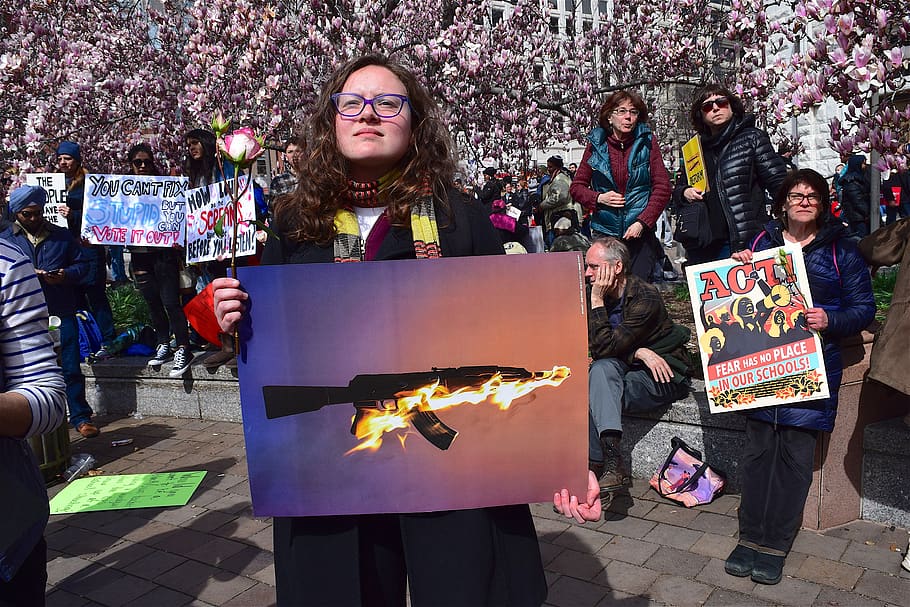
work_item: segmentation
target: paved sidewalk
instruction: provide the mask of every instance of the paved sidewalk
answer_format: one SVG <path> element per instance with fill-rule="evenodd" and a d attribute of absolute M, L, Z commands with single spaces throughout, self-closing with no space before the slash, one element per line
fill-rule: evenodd
<path fill-rule="evenodd" d="M 105 474 L 205 470 L 209 472 L 187 507 L 52 516 L 48 529 L 48 606 L 267 606 L 275 603 L 271 521 L 252 517 L 241 424 L 156 417 L 136 418 L 100 418 L 102 435 L 86 441 L 71 431 L 72 451 L 92 453 Z M 724 574 L 723 560 L 735 544 L 737 496 L 723 496 L 708 506 L 688 510 L 660 498 L 642 481 L 636 481 L 628 496 L 616 497 L 605 522 L 580 526 L 566 522 L 546 504 L 532 505 L 550 590 L 547 604 L 561 607 L 671 605 L 807 605 L 830 606 L 910 605 L 910 574 L 900 569 L 901 552 L 907 548 L 908 531 L 860 521 L 821 533 L 802 531 L 787 562 L 784 580 L 777 586 L 763 586 Z M 133 445 L 111 448 L 110 440 L 133 437 Z M 58 484 L 49 490 L 51 497 L 63 488 Z"/>

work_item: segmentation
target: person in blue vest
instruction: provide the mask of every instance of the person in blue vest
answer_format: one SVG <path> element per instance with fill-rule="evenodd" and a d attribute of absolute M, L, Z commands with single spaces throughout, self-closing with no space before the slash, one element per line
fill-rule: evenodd
<path fill-rule="evenodd" d="M 16 246 L 27 255 L 34 266 L 46 300 L 49 313 L 60 318 L 61 364 L 65 384 L 70 423 L 85 439 L 99 435 L 99 429 L 92 422 L 93 412 L 86 399 L 85 377 L 82 373 L 78 326 L 76 316 L 79 299 L 78 287 L 89 272 L 89 263 L 82 248 L 68 230 L 54 225 L 44 219 L 43 208 L 47 201 L 46 191 L 36 186 L 23 186 L 10 193 L 9 213 L 14 223 L 0 234 L 0 239 Z"/>
<path fill-rule="evenodd" d="M 572 198 L 593 213 L 590 225 L 593 238 L 612 236 L 619 239 L 628 247 L 631 257 L 629 273 L 649 282 L 656 263 L 662 256 L 662 250 L 655 236 L 655 224 L 670 200 L 671 190 L 669 174 L 664 165 L 658 142 L 647 123 L 649 114 L 646 104 L 637 92 L 620 90 L 612 94 L 601 107 L 598 116 L 598 126 L 588 135 L 586 148 L 569 190 Z"/>

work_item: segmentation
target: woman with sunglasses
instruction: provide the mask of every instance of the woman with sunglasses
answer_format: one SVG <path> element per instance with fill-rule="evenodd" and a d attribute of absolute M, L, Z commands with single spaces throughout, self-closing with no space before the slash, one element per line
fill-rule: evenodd
<path fill-rule="evenodd" d="M 777 249 L 787 244 L 799 246 L 802 250 L 814 307 L 805 311 L 807 327 L 820 334 L 830 397 L 823 399 L 808 399 L 792 405 L 753 409 L 747 413 L 745 446 L 740 467 L 742 486 L 739 513 L 739 543 L 724 563 L 727 573 L 763 584 L 775 584 L 780 581 L 784 562 L 801 524 L 804 506 L 812 480 L 817 439 L 820 433 L 833 431 L 843 367 L 839 345 L 841 339 L 860 332 L 874 319 L 875 305 L 868 268 L 843 225 L 831 220 L 828 183 L 823 176 L 809 169 L 801 169 L 787 174 L 771 208 L 774 217 L 744 250 L 734 253 L 733 257 L 744 264 L 751 261 L 753 251 Z"/>
<path fill-rule="evenodd" d="M 704 191 L 690 186 L 683 171 L 674 191 L 674 205 L 701 203 L 706 205 L 711 237 L 710 242 L 702 246 L 685 249 L 689 265 L 722 259 L 746 247 L 746 239 L 760 230 L 768 219 L 765 192 L 771 197 L 775 195 L 787 172 L 785 161 L 776 153 L 766 132 L 755 127 L 754 116 L 745 113 L 742 101 L 728 89 L 715 83 L 698 90 L 689 113 L 691 121 L 701 140 L 709 191 Z"/>
<path fill-rule="evenodd" d="M 312 144 L 298 164 L 299 187 L 276 204 L 274 226 L 279 237 L 268 239 L 262 260 L 264 264 L 330 263 L 503 254 L 502 244 L 482 206 L 452 188 L 455 167 L 450 139 L 435 103 L 410 70 L 381 56 L 365 56 L 340 67 L 327 81 L 304 131 Z M 527 504 L 434 513 L 306 517 L 276 517 L 273 523 L 277 601 L 279 605 L 404 605 L 408 593 L 412 605 L 540 605 L 546 597 L 546 586 L 536 536 Z M 245 311 L 247 296 L 234 278 L 214 280 L 215 313 L 224 332 L 232 333 Z"/>
<path fill-rule="evenodd" d="M 168 376 L 179 379 L 188 368 L 194 357 L 191 350 L 187 320 L 180 302 L 179 274 L 183 257 L 183 250 L 178 248 L 134 247 L 130 249 L 131 255 L 131 271 L 138 289 L 148 304 L 153 327 L 156 334 L 157 344 L 155 356 L 148 362 L 149 368 L 156 371 L 173 356 L 174 362 Z M 129 149 L 127 157 L 133 175 L 156 176 L 162 174 L 155 162 L 151 147 L 145 143 L 139 143 Z M 172 350 L 170 343 L 171 333 L 175 337 L 176 351 Z"/>
<path fill-rule="evenodd" d="M 617 91 L 610 96 L 602 106 L 598 115 L 598 126 L 588 136 L 588 142 L 570 189 L 570 195 L 592 213 L 590 226 L 594 237 L 607 235 L 621 239 L 628 248 L 631 256 L 631 273 L 649 282 L 662 251 L 654 232 L 656 223 L 670 199 L 671 187 L 668 173 L 664 165 L 659 144 L 647 124 L 649 114 L 645 103 L 639 94 L 633 91 Z"/>

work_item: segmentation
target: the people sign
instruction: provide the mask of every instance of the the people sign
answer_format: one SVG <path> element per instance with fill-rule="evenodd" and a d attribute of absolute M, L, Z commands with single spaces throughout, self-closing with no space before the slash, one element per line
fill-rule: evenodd
<path fill-rule="evenodd" d="M 66 228 L 67 224 L 66 218 L 60 214 L 60 208 L 66 204 L 66 200 L 67 192 L 65 182 L 65 175 L 62 173 L 34 173 L 32 174 L 26 174 L 26 184 L 41 187 L 47 194 L 47 202 L 44 207 L 44 216 L 46 220 L 55 225 Z"/>
<path fill-rule="evenodd" d="M 763 407 L 829 397 L 820 337 L 807 326 L 805 313 L 812 305 L 801 249 L 797 247 L 786 247 L 755 253 L 751 263 L 742 264 L 736 260 L 728 259 L 687 268 L 688 284 L 693 307 L 707 395 L 712 413 Z"/>
<path fill-rule="evenodd" d="M 170 177 L 90 174 L 86 178 L 84 210 L 81 235 L 93 244 L 161 247 L 184 246 L 185 209 L 184 194 L 188 181 L 186 177 Z"/>

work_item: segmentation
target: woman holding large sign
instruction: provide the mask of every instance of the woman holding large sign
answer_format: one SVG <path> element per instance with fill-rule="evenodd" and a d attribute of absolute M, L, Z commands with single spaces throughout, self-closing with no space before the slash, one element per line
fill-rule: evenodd
<path fill-rule="evenodd" d="M 633 91 L 616 91 L 605 102 L 598 112 L 598 126 L 587 136 L 588 142 L 570 188 L 570 195 L 592 213 L 591 228 L 594 236 L 602 235 L 618 237 L 629 249 L 631 256 L 631 273 L 649 282 L 656 263 L 661 256 L 661 249 L 654 232 L 656 223 L 670 199 L 671 187 L 668 173 L 664 165 L 659 144 L 648 125 L 648 109 L 640 95 Z"/>
<path fill-rule="evenodd" d="M 753 240 L 749 249 L 735 253 L 732 257 L 745 264 L 752 260 L 752 251 L 772 249 L 788 244 L 801 246 L 814 306 L 805 313 L 807 326 L 821 335 L 830 398 L 805 401 L 795 405 L 753 409 L 747 413 L 746 434 L 747 441 L 741 467 L 742 491 L 739 513 L 739 544 L 726 560 L 725 569 L 730 574 L 765 584 L 777 584 L 781 578 L 783 565 L 802 520 L 802 514 L 812 479 L 816 441 L 820 432 L 830 432 L 834 425 L 842 367 L 839 339 L 861 332 L 874 318 L 875 306 L 868 269 L 842 224 L 830 220 L 829 189 L 825 178 L 808 168 L 789 173 L 784 180 L 772 207 L 774 218 Z"/>
<path fill-rule="evenodd" d="M 454 168 L 450 140 L 433 99 L 409 70 L 380 56 L 366 56 L 342 66 L 330 77 L 309 120 L 306 140 L 312 142 L 299 166 L 298 190 L 277 204 L 274 223 L 280 239 L 269 238 L 262 260 L 264 264 L 317 263 L 502 254 L 502 245 L 482 207 L 452 188 Z M 275 518 L 273 526 L 278 604 L 405 605 L 406 587 L 413 605 L 540 605 L 546 597 L 546 585 L 533 524 L 526 504 L 488 508 L 430 513 Z M 247 296 L 235 279 L 224 278 L 214 281 L 216 313 L 223 331 L 232 332 L 244 313 Z M 370 315 L 370 304 L 363 301 L 363 313 Z M 590 505 L 596 509 L 596 491 Z"/>

